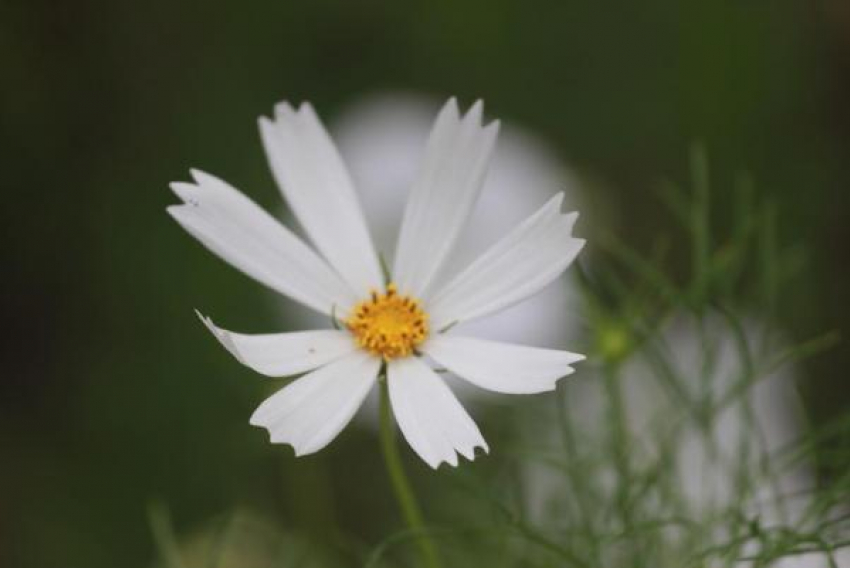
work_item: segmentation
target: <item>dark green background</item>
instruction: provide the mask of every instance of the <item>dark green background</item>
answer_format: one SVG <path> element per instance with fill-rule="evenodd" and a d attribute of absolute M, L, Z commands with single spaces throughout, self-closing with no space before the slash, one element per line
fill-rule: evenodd
<path fill-rule="evenodd" d="M 155 496 L 168 504 L 179 530 L 246 503 L 322 540 L 330 523 L 373 543 L 397 524 L 372 436 L 352 428 L 321 455 L 295 462 L 289 449 L 267 445 L 265 433 L 246 424 L 266 385 L 212 342 L 191 311 L 194 306 L 215 306 L 215 314 L 234 329 L 273 329 L 277 316 L 262 288 L 205 253 L 166 216 L 164 206 L 174 202 L 166 183 L 187 177 L 188 167 L 203 167 L 245 189 L 264 206 L 279 203 L 257 136 L 255 119 L 280 99 L 311 100 L 326 118 L 359 95 L 388 89 L 419 90 L 439 98 L 456 94 L 465 105 L 482 96 L 490 114 L 524 124 L 553 144 L 562 157 L 595 183 L 590 201 L 610 211 L 611 231 L 641 250 L 662 232 L 678 230 L 652 190 L 661 177 L 685 180 L 689 144 L 702 139 L 714 164 L 714 224 L 721 229 L 734 212 L 734 175 L 745 168 L 753 174 L 762 197 L 776 204 L 781 242 L 800 247 L 805 261 L 780 300 L 780 324 L 798 339 L 848 325 L 850 274 L 847 269 L 848 210 L 845 192 L 850 176 L 850 10 L 844 0 L 643 1 L 471 2 L 140 2 L 3 0 L 0 6 L 0 142 L 3 358 L 0 392 L 0 566 L 143 567 L 154 558 L 145 505 Z M 846 349 L 842 346 L 810 362 L 800 381 L 816 420 L 823 419 L 847 407 Z M 411 466 L 426 486 L 440 480 L 411 459 Z"/>

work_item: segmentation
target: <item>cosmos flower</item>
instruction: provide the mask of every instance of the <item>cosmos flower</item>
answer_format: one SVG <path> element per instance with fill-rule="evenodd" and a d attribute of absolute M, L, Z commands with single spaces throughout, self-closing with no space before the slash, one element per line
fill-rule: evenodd
<path fill-rule="evenodd" d="M 498 121 L 483 126 L 480 100 L 462 117 L 453 98 L 441 110 L 431 133 L 417 180 L 413 184 L 402 219 L 392 270 L 385 274 L 369 233 L 351 179 L 335 147 L 311 106 L 305 102 L 296 110 L 285 102 L 276 106 L 274 119 L 260 118 L 261 136 L 275 177 L 290 208 L 314 246 L 314 250 L 232 186 L 204 172 L 193 170 L 194 183 L 173 183 L 172 188 L 185 203 L 167 208 L 170 214 L 206 247 L 254 279 L 322 314 L 337 328 L 289 333 L 250 335 L 223 330 L 202 316 L 208 328 L 238 361 L 258 372 L 273 377 L 303 375 L 264 401 L 251 418 L 251 423 L 269 430 L 272 442 L 292 444 L 297 456 L 313 453 L 326 446 L 348 424 L 380 376 L 387 381 L 390 402 L 399 427 L 413 450 L 434 469 L 444 462 L 457 466 L 457 453 L 473 460 L 475 448 L 489 449 L 478 428 L 432 365 L 439 365 L 479 387 L 500 393 L 527 394 L 552 390 L 583 356 L 568 352 L 479 339 L 450 332 L 458 324 L 499 312 L 533 295 L 557 278 L 575 258 L 585 242 L 571 236 L 577 213 L 561 213 L 562 194 L 552 198 L 463 269 L 449 276 L 442 271 L 479 195 L 499 128 Z"/>
<path fill-rule="evenodd" d="M 377 91 L 354 99 L 337 113 L 327 126 L 357 189 L 359 201 L 376 248 L 388 264 L 392 264 L 395 244 L 409 191 L 417 177 L 424 148 L 441 102 L 426 93 L 403 91 Z M 442 270 L 446 276 L 462 270 L 493 243 L 555 195 L 563 192 L 565 209 L 585 209 L 582 203 L 583 181 L 544 140 L 515 122 L 502 120 L 480 196 Z M 576 283 L 567 272 L 537 294 L 500 312 L 456 325 L 451 332 L 493 340 L 562 349 L 572 343 L 585 325 Z M 288 329 L 311 329 L 327 326 L 327 317 L 272 292 L 269 304 L 280 310 L 282 324 Z M 498 395 L 477 387 L 447 371 L 440 374 L 468 411 L 487 405 Z M 379 427 L 379 389 L 373 389 L 354 418 L 359 426 L 374 429 Z M 283 211 L 284 221 L 294 221 L 288 211 Z"/>

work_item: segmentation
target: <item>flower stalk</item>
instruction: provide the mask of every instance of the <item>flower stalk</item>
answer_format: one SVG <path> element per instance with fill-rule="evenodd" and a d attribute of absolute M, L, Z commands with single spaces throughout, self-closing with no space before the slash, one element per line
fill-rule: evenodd
<path fill-rule="evenodd" d="M 424 568 L 443 568 L 435 545 L 427 533 L 420 507 L 402 465 L 396 441 L 396 434 L 391 412 L 386 374 L 382 374 L 379 378 L 380 392 L 380 431 L 379 435 L 384 463 L 390 479 L 393 492 L 405 521 L 409 529 L 413 533 L 421 558 L 421 563 Z"/>

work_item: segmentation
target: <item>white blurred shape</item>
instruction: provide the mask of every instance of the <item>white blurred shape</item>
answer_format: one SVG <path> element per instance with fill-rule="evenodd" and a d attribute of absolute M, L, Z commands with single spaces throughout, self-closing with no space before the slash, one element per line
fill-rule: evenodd
<path fill-rule="evenodd" d="M 742 389 L 746 368 L 740 340 L 744 340 L 754 365 L 764 365 L 765 354 L 774 355 L 783 347 L 761 322 L 751 319 L 743 322 L 741 337 L 736 336 L 725 317 L 710 313 L 700 325 L 690 314 L 676 316 L 653 342 L 670 370 L 666 377 L 650 361 L 649 346 L 644 346 L 623 365 L 618 376 L 624 410 L 626 452 L 633 472 L 645 475 L 665 457 L 669 464 L 660 466 L 661 476 L 654 482 L 667 491 L 666 497 L 645 498 L 638 507 L 645 520 L 679 515 L 705 527 L 707 537 L 724 543 L 729 537 L 724 528 L 730 510 L 757 520 L 763 528 L 799 525 L 809 504 L 815 482 L 813 466 L 807 459 L 790 459 L 805 429 L 801 402 L 795 386 L 792 368 L 784 367 Z M 611 399 L 598 366 L 565 383 L 562 400 L 576 433 L 579 459 L 594 464 L 586 474 L 598 492 L 596 498 L 607 504 L 615 502 L 616 477 L 611 439 Z M 578 498 L 561 473 L 533 461 L 524 466 L 530 517 L 542 526 L 553 522 Z M 784 568 L 826 568 L 830 564 L 821 552 L 785 557 L 769 565 Z M 530 438 L 547 437 L 554 448 L 561 443 L 555 416 L 543 412 Z M 726 398 L 733 402 L 712 413 L 714 418 L 702 426 L 693 409 L 702 405 L 718 405 Z M 839 566 L 850 566 L 850 548 L 833 553 Z M 665 543 L 674 550 L 681 545 L 674 531 L 669 532 Z M 595 518 L 596 527 L 606 527 L 612 520 Z M 744 554 L 758 552 L 748 545 Z M 750 487 L 745 491 L 736 484 L 742 482 Z M 741 562 L 735 566 L 748 567 L 751 563 Z"/>
<path fill-rule="evenodd" d="M 786 367 L 744 388 L 744 358 L 729 325 L 715 314 L 707 319 L 701 334 L 696 321 L 684 315 L 672 323 L 663 336 L 668 358 L 690 404 L 718 406 L 728 397 L 734 400 L 716 413 L 704 431 L 680 397 L 674 396 L 649 367 L 646 358 L 639 358 L 623 370 L 622 383 L 628 403 L 630 429 L 653 455 L 660 450 L 654 446 L 654 434 L 677 435 L 676 473 L 682 495 L 694 513 L 704 514 L 733 505 L 738 496 L 732 475 L 744 467 L 752 480 L 758 480 L 759 490 L 753 497 L 752 507 L 757 508 L 764 522 L 778 522 L 785 512 L 772 507 L 776 496 L 788 496 L 809 488 L 813 482 L 808 462 L 785 468 L 769 479 L 764 476 L 763 469 L 780 469 L 779 463 L 764 463 L 765 459 L 776 460 L 780 454 L 798 441 L 803 428 L 802 409 L 791 371 Z M 754 322 L 746 322 L 742 333 L 755 364 L 763 364 L 757 353 L 766 340 L 762 326 Z M 737 388 L 742 392 L 739 396 L 731 395 Z"/>

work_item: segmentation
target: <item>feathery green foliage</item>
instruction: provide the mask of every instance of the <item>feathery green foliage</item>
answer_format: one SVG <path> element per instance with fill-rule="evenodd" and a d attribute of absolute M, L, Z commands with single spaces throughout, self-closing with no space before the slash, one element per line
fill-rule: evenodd
<path fill-rule="evenodd" d="M 850 474 L 820 480 L 816 474 L 819 463 L 848 463 L 846 453 L 821 450 L 850 435 L 849 416 L 810 432 L 797 411 L 793 369 L 801 361 L 836 345 L 838 337 L 830 332 L 793 345 L 775 328 L 775 309 L 795 261 L 777 242 L 775 208 L 768 202 L 757 201 L 752 180 L 742 175 L 736 183 L 737 202 L 730 207 L 712 202 L 706 153 L 698 147 L 692 152 L 692 179 L 685 190 L 668 181 L 660 185 L 659 198 L 680 223 L 687 242 L 662 234 L 648 255 L 639 252 L 612 233 L 594 236 L 599 247 L 584 257 L 577 273 L 585 316 L 588 360 L 551 395 L 543 395 L 510 412 L 509 429 L 501 448 L 482 468 L 478 463 L 436 473 L 428 488 L 426 534 L 440 547 L 447 566 L 528 567 L 639 567 L 767 566 L 781 558 L 818 554 L 826 566 L 839 567 L 838 554 L 850 541 Z M 198 565 L 180 558 L 161 507 L 151 508 L 152 527 L 166 567 L 310 566 L 321 556 L 323 566 L 362 566 L 377 568 L 412 565 L 421 531 L 396 530 L 374 544 L 352 544 L 343 551 L 315 551 L 294 565 L 290 554 L 242 563 L 229 550 L 240 541 L 236 532 L 218 534 Z M 667 262 L 681 247 L 691 259 L 689 275 L 674 275 Z M 271 538 L 289 542 L 295 537 L 265 522 Z M 716 231 L 715 214 L 732 219 L 724 231 Z"/>

